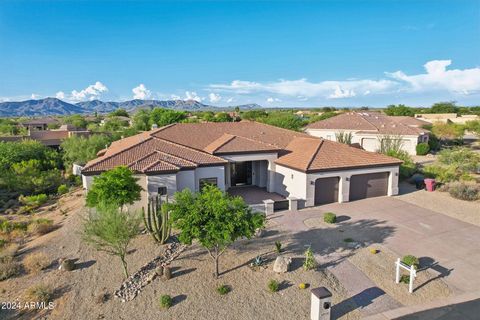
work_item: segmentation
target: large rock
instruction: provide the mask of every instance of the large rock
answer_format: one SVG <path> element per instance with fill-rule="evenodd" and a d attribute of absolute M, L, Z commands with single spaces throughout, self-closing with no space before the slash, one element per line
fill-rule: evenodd
<path fill-rule="evenodd" d="M 279 273 L 284 273 L 288 272 L 290 264 L 291 264 L 292 260 L 290 257 L 284 257 L 280 256 L 276 258 L 275 263 L 274 261 L 273 271 Z"/>
<path fill-rule="evenodd" d="M 69 271 L 73 271 L 75 268 L 75 263 L 73 259 L 62 259 L 60 265 L 59 269 L 62 270 Z"/>

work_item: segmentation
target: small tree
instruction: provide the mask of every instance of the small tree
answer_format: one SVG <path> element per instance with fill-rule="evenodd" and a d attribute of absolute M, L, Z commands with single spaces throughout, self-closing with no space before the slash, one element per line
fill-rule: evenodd
<path fill-rule="evenodd" d="M 98 250 L 119 257 L 122 263 L 125 278 L 128 278 L 128 272 L 126 258 L 128 247 L 131 241 L 138 233 L 141 220 L 140 216 L 136 214 L 133 215 L 126 211 L 119 210 L 117 204 L 101 204 L 97 204 L 96 212 L 90 214 L 84 225 L 83 240 L 93 246 Z"/>
<path fill-rule="evenodd" d="M 117 205 L 117 207 L 122 207 L 126 204 L 132 204 L 136 201 L 140 200 L 142 188 L 137 183 L 137 179 L 133 176 L 133 172 L 125 166 L 119 166 L 103 173 L 98 177 L 94 178 L 92 186 L 87 195 L 86 200 L 87 206 L 92 207 L 96 207 L 99 203 L 104 203 Z"/>
<path fill-rule="evenodd" d="M 231 244 L 237 239 L 242 237 L 251 238 L 254 234 L 256 229 L 264 225 L 264 216 L 252 212 L 251 208 L 239 197 L 232 197 L 222 191 L 215 186 L 207 185 L 198 193 L 192 193 L 188 188 L 175 194 L 175 203 L 170 204 L 171 216 L 174 225 L 180 232 L 179 238 L 182 243 L 191 244 L 193 240 L 198 240 L 215 262 L 215 270 L 214 274 L 218 279 L 219 273 L 219 258 L 227 248 Z"/>

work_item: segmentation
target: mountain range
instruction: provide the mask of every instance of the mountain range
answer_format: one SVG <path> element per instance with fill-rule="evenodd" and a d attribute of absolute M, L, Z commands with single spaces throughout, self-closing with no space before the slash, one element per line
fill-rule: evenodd
<path fill-rule="evenodd" d="M 204 104 L 194 100 L 142 100 L 138 99 L 120 102 L 106 102 L 98 100 L 84 101 L 73 104 L 61 100 L 56 98 L 46 98 L 35 100 L 29 100 L 18 102 L 0 102 L 0 117 L 37 116 L 60 115 L 82 114 L 107 113 L 115 110 L 119 108 L 123 108 L 130 112 L 132 112 L 139 108 L 146 108 L 161 107 L 175 110 L 190 111 L 203 111 L 212 110 L 233 109 L 238 106 L 241 109 L 256 109 L 262 107 L 256 104 L 249 104 L 224 108 Z"/>

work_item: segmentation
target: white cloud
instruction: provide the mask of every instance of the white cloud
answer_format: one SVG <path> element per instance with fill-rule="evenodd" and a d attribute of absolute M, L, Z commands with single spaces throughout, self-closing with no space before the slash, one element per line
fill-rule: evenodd
<path fill-rule="evenodd" d="M 281 102 L 281 99 L 270 97 L 265 100 L 269 103 L 277 102 Z"/>
<path fill-rule="evenodd" d="M 211 93 L 210 92 L 209 97 L 210 102 L 215 103 L 219 102 L 222 98 L 221 95 L 213 93 Z"/>
<path fill-rule="evenodd" d="M 402 89 L 408 92 L 418 92 L 446 90 L 454 93 L 466 95 L 473 93 L 480 92 L 480 67 L 462 70 L 458 69 L 447 70 L 447 67 L 451 65 L 452 61 L 450 60 L 434 60 L 426 63 L 424 66 L 426 73 L 413 75 L 408 75 L 401 71 L 397 71 L 392 73 L 385 73 L 390 77 L 408 86 Z"/>
<path fill-rule="evenodd" d="M 185 92 L 186 100 L 194 100 L 198 102 L 202 102 L 203 100 L 203 98 L 197 95 L 197 93 L 193 91 L 192 92 L 188 91 Z"/>
<path fill-rule="evenodd" d="M 30 97 L 32 100 L 38 99 L 42 96 L 32 93 Z"/>
<path fill-rule="evenodd" d="M 151 94 L 151 91 L 146 88 L 144 84 L 139 84 L 138 86 L 132 89 L 133 94 L 133 99 L 141 99 L 141 100 L 145 99 L 150 98 Z"/>
<path fill-rule="evenodd" d="M 354 91 L 353 90 L 343 89 L 339 86 L 337 86 L 332 94 L 331 94 L 327 97 L 331 99 L 346 98 L 353 97 L 356 95 Z"/>
<path fill-rule="evenodd" d="M 235 98 L 231 97 L 226 100 L 228 104 L 229 103 L 230 103 L 234 101 L 234 99 Z"/>
<path fill-rule="evenodd" d="M 62 91 L 58 91 L 60 92 L 57 92 L 55 96 L 56 96 L 57 99 L 65 99 L 65 93 Z"/>
<path fill-rule="evenodd" d="M 107 92 L 108 88 L 102 83 L 98 81 L 94 84 L 90 85 L 86 88 L 80 91 L 74 90 L 71 93 L 70 100 L 77 101 L 91 100 L 98 99 L 102 93 Z"/>

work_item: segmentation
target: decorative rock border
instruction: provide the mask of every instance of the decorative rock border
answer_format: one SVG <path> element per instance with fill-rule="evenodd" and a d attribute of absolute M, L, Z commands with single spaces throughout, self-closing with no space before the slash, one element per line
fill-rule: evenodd
<path fill-rule="evenodd" d="M 187 246 L 179 243 L 177 239 L 173 239 L 173 242 L 167 244 L 167 247 L 165 253 L 146 264 L 140 270 L 133 274 L 123 282 L 119 289 L 113 294 L 123 302 L 129 301 L 133 300 L 142 289 L 152 281 L 154 280 L 157 275 L 156 269 L 160 266 L 167 266 L 181 254 Z"/>

